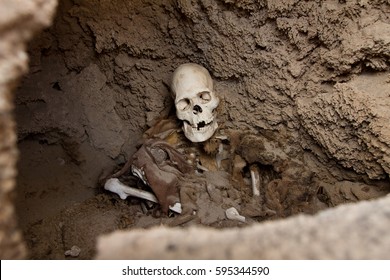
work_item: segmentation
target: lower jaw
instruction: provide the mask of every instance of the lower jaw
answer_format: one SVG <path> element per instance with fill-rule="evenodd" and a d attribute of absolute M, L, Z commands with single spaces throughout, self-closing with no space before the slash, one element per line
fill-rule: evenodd
<path fill-rule="evenodd" d="M 218 125 L 216 121 L 214 121 L 199 131 L 197 128 L 194 128 L 189 125 L 185 123 L 184 124 L 183 130 L 185 135 L 190 141 L 195 142 L 203 142 L 209 139 L 214 133 L 218 127 Z"/>

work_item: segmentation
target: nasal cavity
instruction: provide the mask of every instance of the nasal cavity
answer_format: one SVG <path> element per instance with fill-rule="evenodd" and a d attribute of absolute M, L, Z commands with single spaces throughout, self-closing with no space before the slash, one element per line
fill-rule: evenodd
<path fill-rule="evenodd" d="M 193 108 L 193 113 L 195 114 L 202 113 L 202 109 L 199 105 L 195 105 Z"/>

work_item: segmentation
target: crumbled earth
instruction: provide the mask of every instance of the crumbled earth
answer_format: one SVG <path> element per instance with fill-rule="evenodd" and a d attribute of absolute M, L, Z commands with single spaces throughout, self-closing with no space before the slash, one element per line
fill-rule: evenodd
<path fill-rule="evenodd" d="M 272 219 L 284 218 L 298 213 L 313 214 L 325 208 L 379 197 L 389 193 L 390 155 L 389 99 L 390 5 L 387 1 L 283 1 L 173 0 L 160 2 L 152 1 L 97 1 L 62 0 L 52 27 L 39 35 L 30 45 L 30 73 L 22 82 L 14 97 L 20 155 L 16 208 L 31 258 L 50 259 L 75 258 L 64 254 L 75 245 L 82 250 L 76 258 L 89 259 L 94 257 L 94 243 L 98 235 L 116 230 L 165 225 L 182 227 L 201 225 L 220 228 L 246 225 Z M 181 188 L 181 198 L 189 211 L 180 215 L 170 213 L 164 217 L 158 206 L 133 198 L 122 200 L 115 194 L 104 191 L 100 179 L 120 169 L 146 139 L 173 127 L 171 122 L 160 122 L 174 117 L 173 103 L 169 87 L 171 74 L 178 65 L 193 61 L 206 67 L 214 79 L 216 91 L 221 98 L 218 133 L 227 137 L 215 138 L 201 145 L 194 145 L 183 140 L 180 131 L 167 141 L 189 158 L 192 150 L 202 168 L 195 166 L 198 177 L 187 178 L 190 184 Z M 246 218 L 246 223 L 227 220 L 223 210 L 233 206 Z M 250 170 L 258 170 L 261 183 L 259 198 L 252 195 Z M 146 188 L 128 172 L 119 179 L 134 187 Z M 223 153 L 217 154 L 221 144 Z"/>

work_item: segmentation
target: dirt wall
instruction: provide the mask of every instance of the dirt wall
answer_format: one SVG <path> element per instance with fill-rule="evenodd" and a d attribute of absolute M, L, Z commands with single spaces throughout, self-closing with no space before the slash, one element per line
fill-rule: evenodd
<path fill-rule="evenodd" d="M 21 76 L 27 72 L 28 68 L 28 57 L 26 51 L 26 44 L 32 37 L 35 33 L 50 24 L 56 7 L 56 1 L 47 0 L 23 1 L 1 0 L 0 5 L 0 107 L 0 259 L 12 259 L 25 257 L 26 253 L 25 247 L 15 219 L 14 197 L 15 179 L 17 173 L 16 166 L 16 162 L 18 155 L 16 144 L 17 137 L 13 112 L 14 104 L 13 92 L 17 85 Z"/>
<path fill-rule="evenodd" d="M 307 160 L 325 166 L 336 179 L 350 179 L 351 173 L 339 171 L 341 167 L 373 179 L 385 178 L 388 174 L 388 141 L 385 135 L 386 126 L 380 113 L 386 105 L 382 97 L 387 95 L 389 47 L 389 4 L 385 1 L 329 1 L 325 3 L 300 1 L 195 1 L 145 1 L 102 1 L 97 4 L 91 1 L 62 1 L 54 26 L 33 43 L 32 73 L 30 79 L 38 93 L 20 94 L 20 119 L 30 106 L 36 118 L 21 119 L 19 129 L 21 137 L 33 134 L 46 133 L 78 143 L 85 141 L 112 158 L 133 153 L 136 139 L 159 116 L 166 115 L 172 103 L 169 92 L 169 81 L 172 71 L 181 63 L 191 61 L 207 66 L 216 81 L 218 91 L 225 100 L 225 110 L 221 119 L 227 127 L 247 129 L 258 132 L 265 130 L 284 131 L 286 140 L 282 143 L 291 155 L 310 153 Z M 366 78 L 383 87 L 372 93 L 369 86 L 360 86 Z M 367 97 L 373 105 L 366 109 Z M 329 107 L 329 111 L 323 112 L 323 106 Z M 383 100 L 378 106 L 376 100 Z"/>

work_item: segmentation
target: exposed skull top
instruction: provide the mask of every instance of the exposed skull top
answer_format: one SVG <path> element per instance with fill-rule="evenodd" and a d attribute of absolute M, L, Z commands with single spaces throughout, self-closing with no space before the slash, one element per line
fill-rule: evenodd
<path fill-rule="evenodd" d="M 213 91 L 213 82 L 207 69 L 197 64 L 191 63 L 187 63 L 179 66 L 175 71 L 173 75 L 171 87 L 175 100 L 176 114 L 179 119 L 183 121 L 183 130 L 186 137 L 193 142 L 203 142 L 210 138 L 214 133 L 218 127 L 215 110 L 219 104 L 219 99 Z"/>

